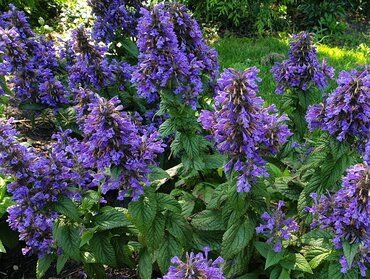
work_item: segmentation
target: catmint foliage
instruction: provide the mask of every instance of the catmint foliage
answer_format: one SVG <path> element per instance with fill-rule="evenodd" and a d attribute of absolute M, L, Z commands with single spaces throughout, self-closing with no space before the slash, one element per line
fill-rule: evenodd
<path fill-rule="evenodd" d="M 208 257 L 209 248 L 204 248 L 204 253 L 201 252 L 197 254 L 193 253 L 186 253 L 186 261 L 183 262 L 178 256 L 174 257 L 171 261 L 172 265 L 169 269 L 168 274 L 164 275 L 163 279 L 182 279 L 189 278 L 220 279 L 225 279 L 226 277 L 224 276 L 220 266 L 224 261 L 220 256 L 214 261 L 210 260 Z"/>
<path fill-rule="evenodd" d="M 103 41 L 107 43 L 115 40 L 119 36 L 127 35 L 132 36 L 136 35 L 136 28 L 139 11 L 144 1 L 138 0 L 89 0 L 88 3 L 92 10 L 92 14 L 95 15 L 95 19 L 92 34 L 93 38 L 97 41 Z"/>
<path fill-rule="evenodd" d="M 254 67 L 243 71 L 237 71 L 233 69 L 227 69 L 221 76 L 217 83 L 218 90 L 215 99 L 214 112 L 203 110 L 200 115 L 199 119 L 204 129 L 209 130 L 213 136 L 217 147 L 220 152 L 229 155 L 230 160 L 225 167 L 225 172 L 228 173 L 233 169 L 241 174 L 237 180 L 237 190 L 240 192 L 249 192 L 251 187 L 251 182 L 255 182 L 256 177 L 268 176 L 266 169 L 266 163 L 262 156 L 269 155 L 275 155 L 278 151 L 279 147 L 286 142 L 291 133 L 286 124 L 282 124 L 288 118 L 284 115 L 279 117 L 274 106 L 263 108 L 264 100 L 257 96 L 259 78 L 257 76 L 259 70 Z"/>
<path fill-rule="evenodd" d="M 133 80 L 137 85 L 139 95 L 146 98 L 150 103 L 158 100 L 160 90 L 169 90 L 177 94 L 181 94 L 184 101 L 195 109 L 197 102 L 197 98 L 203 90 L 202 76 L 209 75 L 211 79 L 215 78 L 218 71 L 217 54 L 214 49 L 210 49 L 204 41 L 199 25 L 190 15 L 186 7 L 177 3 L 160 3 L 154 7 L 150 11 L 144 8 L 141 9 L 142 16 L 138 25 L 138 39 L 137 44 L 140 51 L 138 65 L 133 75 Z"/>
<path fill-rule="evenodd" d="M 313 45 L 312 35 L 307 32 L 303 32 L 292 36 L 290 44 L 289 59 L 285 60 L 281 63 L 275 63 L 275 64 L 271 71 L 277 83 L 276 90 L 276 94 L 282 94 L 289 88 L 295 88 L 307 91 L 310 85 L 314 85 L 322 91 L 328 86 L 328 78 L 333 79 L 334 75 L 334 69 L 328 65 L 325 58 L 321 64 L 320 63 L 317 57 L 317 53 L 316 49 Z"/>
<path fill-rule="evenodd" d="M 85 136 L 85 140 L 89 145 L 89 149 L 86 155 L 87 164 L 93 168 L 97 168 L 98 172 L 96 179 L 102 182 L 103 195 L 110 190 L 119 190 L 118 199 L 120 200 L 124 199 L 126 193 L 130 192 L 132 199 L 137 200 L 140 195 L 144 193 L 144 186 L 149 185 L 148 175 L 150 171 L 148 166 L 155 164 L 155 160 L 156 156 L 164 151 L 161 141 L 157 132 L 153 131 L 149 132 L 133 122 L 137 119 L 135 119 L 124 111 L 117 96 L 109 100 L 96 95 L 93 103 L 89 103 L 88 112 L 83 125 L 83 132 Z M 104 175 L 107 169 L 118 171 L 116 175 Z"/>
<path fill-rule="evenodd" d="M 370 78 L 369 65 L 360 70 L 354 69 L 348 72 L 344 71 L 340 72 L 337 81 L 338 86 L 332 93 L 325 97 L 323 103 L 309 107 L 306 117 L 310 131 L 318 128 L 327 131 L 341 141 L 347 140 L 352 141 L 356 137 L 360 140 L 360 144 L 366 141 L 370 131 Z"/>
<path fill-rule="evenodd" d="M 288 240 L 292 237 L 291 233 L 299 231 L 298 225 L 294 219 L 290 218 L 286 218 L 286 216 L 282 209 L 284 206 L 284 202 L 280 200 L 275 211 L 274 209 L 271 214 L 267 212 L 265 212 L 261 215 L 261 219 L 267 224 L 260 224 L 256 229 L 256 233 L 264 235 L 268 237 L 267 243 L 274 244 L 273 249 L 276 252 L 282 252 L 282 240 Z"/>
<path fill-rule="evenodd" d="M 348 169 L 347 174 L 343 179 L 341 189 L 333 195 L 323 195 L 319 198 L 316 193 L 310 194 L 315 203 L 311 208 L 307 207 L 306 210 L 314 215 L 314 221 L 310 227 L 318 226 L 322 229 L 330 229 L 334 234 L 333 242 L 336 249 L 342 249 L 345 242 L 350 245 L 356 245 L 357 249 L 352 266 L 349 266 L 347 259 L 343 256 L 340 261 L 342 267 L 341 271 L 345 273 L 351 268 L 357 265 L 360 270 L 361 276 L 366 277 L 366 267 L 370 262 L 370 200 L 369 196 L 370 184 L 370 167 L 365 161 L 364 163 L 353 166 Z"/>

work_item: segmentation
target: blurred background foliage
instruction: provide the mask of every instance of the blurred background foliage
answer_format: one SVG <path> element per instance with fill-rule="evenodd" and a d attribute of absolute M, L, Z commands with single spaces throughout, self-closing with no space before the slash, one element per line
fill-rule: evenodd
<path fill-rule="evenodd" d="M 370 21 L 370 1 L 366 0 L 246 0 L 177 0 L 189 6 L 194 15 L 203 25 L 207 34 L 212 38 L 215 33 L 219 36 L 259 37 L 284 33 L 296 33 L 303 30 L 308 30 L 315 33 L 318 39 L 331 44 L 343 46 L 359 45 L 357 42 L 368 43 L 370 39 L 369 25 Z M 28 14 L 31 23 L 39 33 L 49 33 L 53 31 L 61 32 L 70 29 L 83 22 L 88 23 L 90 11 L 85 1 L 77 0 L 0 0 L 0 11 L 6 11 L 10 2 L 22 9 Z M 161 1 L 157 0 L 150 0 L 146 3 L 153 4 Z"/>

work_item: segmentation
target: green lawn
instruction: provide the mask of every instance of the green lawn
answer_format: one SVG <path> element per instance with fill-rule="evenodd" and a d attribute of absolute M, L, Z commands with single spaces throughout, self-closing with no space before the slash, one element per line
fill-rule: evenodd
<path fill-rule="evenodd" d="M 273 63 L 263 63 L 264 60 L 273 53 L 281 54 L 288 58 L 289 45 L 287 39 L 271 38 L 236 38 L 231 37 L 221 39 L 214 44 L 219 54 L 220 65 L 221 69 L 228 68 L 234 68 L 240 70 L 250 67 L 255 66 L 260 69 L 260 77 L 262 81 L 260 85 L 260 94 L 269 104 L 274 103 L 279 105 L 281 96 L 274 94 L 275 82 L 270 71 Z M 327 56 L 328 64 L 335 68 L 336 72 L 336 78 L 341 70 L 349 70 L 361 64 L 370 64 L 370 46 L 365 44 L 361 44 L 355 49 L 332 47 L 318 43 L 317 48 L 320 61 Z M 324 93 L 331 93 L 336 86 L 336 81 L 331 81 L 329 86 Z"/>

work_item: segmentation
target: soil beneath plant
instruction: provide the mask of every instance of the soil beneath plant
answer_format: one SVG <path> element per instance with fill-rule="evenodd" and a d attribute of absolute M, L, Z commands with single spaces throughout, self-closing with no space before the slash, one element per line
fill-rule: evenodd
<path fill-rule="evenodd" d="M 9 251 L 5 254 L 0 254 L 0 279 L 36 279 L 36 271 L 37 257 L 35 256 L 27 257 L 22 255 L 20 247 Z M 65 266 L 62 272 L 58 276 L 56 273 L 56 268 L 54 263 L 51 267 L 43 279 L 83 279 L 87 278 L 81 265 L 75 262 L 69 261 Z M 106 270 L 106 279 L 137 279 L 141 278 L 136 275 L 136 271 L 127 269 L 112 269 L 110 268 Z"/>

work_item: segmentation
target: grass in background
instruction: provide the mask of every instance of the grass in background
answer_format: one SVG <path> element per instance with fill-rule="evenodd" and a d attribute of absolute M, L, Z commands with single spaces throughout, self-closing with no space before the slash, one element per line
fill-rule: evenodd
<path fill-rule="evenodd" d="M 267 57 L 273 56 L 273 53 L 282 54 L 286 59 L 288 58 L 289 44 L 287 39 L 271 38 L 237 38 L 229 37 L 218 40 L 214 45 L 218 52 L 221 70 L 225 68 L 234 68 L 238 70 L 243 70 L 249 67 L 255 66 L 260 69 L 259 77 L 263 79 L 260 85 L 260 95 L 265 99 L 268 104 L 276 104 L 279 108 L 281 96 L 274 93 L 275 87 L 275 81 L 270 71 L 273 65 L 273 61 L 270 63 L 264 63 Z M 336 72 L 335 77 L 337 77 L 339 72 L 343 70 L 350 70 L 357 67 L 360 64 L 370 64 L 370 46 L 365 44 L 361 44 L 356 48 L 352 49 L 346 48 L 331 47 L 320 44 L 316 45 L 320 62 L 326 57 L 330 66 L 334 67 Z M 333 79 L 324 93 L 331 93 L 336 87 L 336 83 Z M 274 61 L 280 62 L 281 58 Z M 321 100 L 316 101 L 321 102 Z"/>

